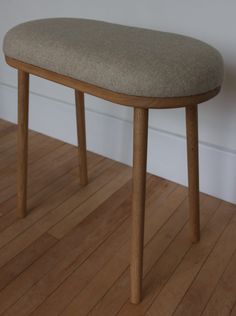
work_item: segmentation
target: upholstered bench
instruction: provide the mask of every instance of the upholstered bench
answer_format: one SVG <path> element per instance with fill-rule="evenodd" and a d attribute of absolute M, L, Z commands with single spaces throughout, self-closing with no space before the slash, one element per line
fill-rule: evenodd
<path fill-rule="evenodd" d="M 17 188 L 18 200 L 18 212 L 21 217 L 26 216 L 27 176 L 27 152 L 29 73 L 67 86 L 75 90 L 77 115 L 80 167 L 80 177 L 82 185 L 87 185 L 86 145 L 84 100 L 84 92 L 118 104 L 134 107 L 133 180 L 131 260 L 131 303 L 138 303 L 141 299 L 144 224 L 146 167 L 148 124 L 148 109 L 185 107 L 186 113 L 188 168 L 189 202 L 189 217 L 192 241 L 197 242 L 200 236 L 199 219 L 199 187 L 198 164 L 198 122 L 197 105 L 215 96 L 220 90 L 223 74 L 223 63 L 220 54 L 212 47 L 198 40 L 181 35 L 84 19 L 56 18 L 28 22 L 17 26 L 7 33 L 4 40 L 4 51 L 7 63 L 18 70 L 18 184 Z"/>

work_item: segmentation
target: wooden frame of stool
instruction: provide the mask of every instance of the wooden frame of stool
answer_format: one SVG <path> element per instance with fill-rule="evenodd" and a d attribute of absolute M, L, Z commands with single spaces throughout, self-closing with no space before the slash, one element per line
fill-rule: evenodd
<path fill-rule="evenodd" d="M 185 107 L 186 111 L 187 148 L 188 162 L 189 209 L 189 217 L 192 242 L 197 242 L 200 237 L 199 202 L 199 182 L 198 159 L 198 104 L 210 99 L 219 93 L 220 87 L 206 93 L 193 96 L 170 98 L 159 98 L 127 95 L 115 92 L 84 82 L 44 69 L 10 58 L 6 56 L 6 62 L 11 66 L 18 70 L 18 146 L 17 187 L 17 211 L 20 217 L 24 217 L 27 213 L 27 163 L 28 141 L 28 118 L 29 96 L 29 75 L 31 74 L 69 87 L 75 89 L 75 95 L 79 157 L 80 179 L 82 185 L 86 185 L 88 181 L 87 172 L 86 147 L 85 117 L 84 100 L 84 92 L 106 100 L 119 104 L 134 107 L 134 121 L 133 126 L 134 130 L 133 153 L 133 182 L 132 205 L 132 225 L 131 248 L 131 263 L 130 267 L 131 273 L 131 302 L 135 304 L 141 302 L 142 286 L 143 254 L 144 224 L 146 175 L 147 146 L 148 130 L 148 110 L 151 108 L 172 108 Z"/>

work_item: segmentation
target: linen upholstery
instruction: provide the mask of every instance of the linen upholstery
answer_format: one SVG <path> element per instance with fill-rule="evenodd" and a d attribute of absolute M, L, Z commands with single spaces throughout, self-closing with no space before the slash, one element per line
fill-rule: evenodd
<path fill-rule="evenodd" d="M 189 96 L 207 92 L 221 86 L 223 74 L 223 60 L 217 50 L 205 43 L 192 38 L 176 34 L 92 20 L 71 18 L 54 18 L 27 22 L 19 25 L 10 30 L 5 36 L 3 49 L 6 56 L 89 83 L 117 92 L 132 95 L 151 97 L 168 97 Z"/>

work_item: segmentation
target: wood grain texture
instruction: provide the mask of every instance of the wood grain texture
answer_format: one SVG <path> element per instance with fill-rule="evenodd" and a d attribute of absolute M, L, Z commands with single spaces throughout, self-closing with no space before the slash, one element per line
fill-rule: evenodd
<path fill-rule="evenodd" d="M 77 132 L 78 141 L 79 161 L 79 169 L 80 181 L 81 185 L 85 185 L 88 183 L 87 166 L 87 162 L 86 141 L 86 131 L 85 116 L 84 95 L 82 92 L 75 90 L 75 96 L 76 112 Z"/>
<path fill-rule="evenodd" d="M 32 265 L 36 261 L 50 248 L 58 241 L 50 235 L 46 233 L 39 238 L 16 256 L 0 269 L 0 290 L 4 289 L 7 285 L 16 279 L 21 273 Z"/>
<path fill-rule="evenodd" d="M 191 238 L 193 242 L 198 242 L 200 238 L 200 228 L 199 195 L 199 164 L 198 159 L 199 161 L 198 146 L 198 110 L 197 105 L 193 105 L 195 106 L 186 107 L 186 121 L 187 147 L 188 169 L 188 176 L 189 198 L 189 218 L 191 234 Z"/>
<path fill-rule="evenodd" d="M 181 226 L 178 226 L 174 217 L 171 222 L 173 226 L 169 225 L 165 225 L 163 229 L 165 233 L 165 240 L 163 245 L 161 245 L 162 249 L 156 259 L 147 264 L 146 262 L 147 267 L 144 271 L 144 279 L 143 283 L 144 291 L 143 301 L 134 308 L 127 299 L 118 310 L 118 315 L 143 315 L 147 313 L 149 308 L 154 300 L 158 296 L 168 279 L 170 279 L 177 266 L 180 264 L 186 254 L 191 248 L 191 243 L 188 238 L 188 225 L 183 221 Z M 214 213 L 219 204 L 213 203 L 212 204 L 210 199 L 204 196 L 203 198 L 202 217 L 202 226 L 205 226 Z M 180 212 L 186 212 L 187 208 L 187 204 L 184 204 L 177 209 Z M 156 248 L 150 245 L 149 252 L 153 251 L 156 255 L 156 249 L 160 249 L 160 245 Z M 162 235 L 161 231 L 157 233 L 157 237 Z M 175 229 L 173 229 L 173 233 L 171 233 L 171 228 L 176 225 Z M 170 202 L 172 206 L 173 198 Z M 179 194 L 179 193 L 175 197 L 175 200 Z M 154 310 L 158 312 L 158 308 Z M 174 213 L 176 215 L 176 208 Z M 169 236 L 173 238 L 168 239 Z M 148 245 L 144 248 L 147 249 Z M 155 241 L 158 242 L 158 239 Z"/>
<path fill-rule="evenodd" d="M 192 244 L 188 239 L 187 196 L 188 192 L 187 188 L 151 175 L 147 175 L 147 189 L 144 244 L 143 287 L 143 301 L 138 305 L 130 304 L 129 284 L 130 280 L 129 264 L 131 211 L 132 206 L 131 189 L 131 168 L 88 152 L 88 160 L 90 183 L 84 187 L 80 186 L 77 165 L 77 148 L 69 145 L 58 155 L 58 141 L 55 140 L 55 156 L 65 167 L 66 172 L 51 182 L 47 182 L 48 172 L 43 173 L 40 180 L 45 184 L 38 193 L 29 198 L 29 204 L 35 209 L 23 220 L 16 220 L 12 223 L 5 221 L 6 213 L 0 217 L 2 228 L 0 232 L 0 314 L 5 315 L 33 316 L 48 315 L 52 316 L 63 315 L 76 315 L 103 316 L 124 315 L 128 316 L 155 315 L 205 315 L 231 316 L 235 314 L 236 293 L 235 286 L 236 271 L 235 262 L 236 206 L 200 193 L 202 237 L 198 244 Z M 47 166 L 48 159 L 44 158 L 31 162 L 37 164 L 38 174 Z M 33 187 L 39 180 L 35 175 L 30 182 Z M 0 125 L 0 130 L 7 130 L 10 125 Z M 71 166 L 70 155 L 76 162 Z M 50 234 L 54 227 L 57 235 Z M 0 155 L 0 168 L 4 158 Z M 120 175 L 117 187 L 115 178 Z M 9 138 L 14 137 L 9 128 Z M 16 170 L 12 168 L 11 173 L 16 175 Z M 51 145 L 54 140 L 48 140 Z"/>
<path fill-rule="evenodd" d="M 60 141 L 54 141 L 50 138 L 47 139 L 45 136 L 38 134 L 33 134 L 30 130 L 28 140 L 28 166 L 30 174 L 36 162 L 49 154 L 62 145 Z M 2 201 L 2 196 L 5 189 L 9 187 L 13 188 L 15 184 L 15 173 L 16 169 L 17 153 L 16 146 L 14 146 L 9 149 L 5 151 L 5 156 L 1 155 L 1 162 L 0 171 L 1 175 L 0 182 L 0 191 L 1 189 L 0 198 L 0 205 Z"/>
<path fill-rule="evenodd" d="M 104 172 L 104 167 L 98 166 L 99 172 L 103 172 L 102 176 L 98 177 L 91 181 L 91 185 L 86 186 L 86 189 L 80 191 L 78 195 L 78 180 L 71 181 L 65 188 L 65 185 L 58 190 L 48 199 L 42 204 L 39 203 L 34 211 L 22 221 L 18 222 L 7 228 L 7 230 L 3 231 L 0 238 L 2 249 L 1 247 L 0 266 L 5 265 L 8 261 L 27 247 L 36 239 L 49 230 L 63 219 L 70 215 L 70 213 L 77 210 L 77 208 L 104 185 L 104 181 L 109 180 L 108 176 L 111 174 L 111 178 L 114 174 L 114 170 L 113 172 L 112 167 L 109 163 L 110 168 Z M 18 238 L 14 238 L 18 235 Z"/>
<path fill-rule="evenodd" d="M 26 216 L 27 210 L 27 175 L 28 153 L 28 123 L 29 101 L 29 74 L 21 70 L 18 70 L 18 125 L 17 148 L 17 208 L 18 216 L 22 217 Z"/>
<path fill-rule="evenodd" d="M 28 193 L 27 191 L 28 200 L 37 193 L 43 188 L 47 185 L 53 182 L 58 178 L 70 170 L 74 167 L 78 165 L 78 160 L 76 147 L 75 149 L 70 151 L 68 145 L 62 143 L 62 146 L 58 147 L 41 159 L 40 159 L 33 164 L 28 166 L 30 176 L 28 179 Z M 10 185 L 3 189 L 0 193 L 1 207 L 1 211 L 5 214 L 15 208 L 16 198 L 16 189 L 14 183 L 14 176 L 13 181 Z M 28 204 L 28 209 L 32 208 Z M 70 161 L 70 165 L 69 166 L 68 161 Z M 47 175 L 47 177 L 44 176 Z"/>
<path fill-rule="evenodd" d="M 204 309 L 202 315 L 205 316 L 217 315 L 218 316 L 227 316 L 231 314 L 236 303 L 236 250 L 232 257 L 220 279 L 213 293 Z"/>
<path fill-rule="evenodd" d="M 236 300 L 232 308 L 232 310 L 230 314 L 230 316 L 236 316 Z"/>
<path fill-rule="evenodd" d="M 189 310 L 189 312 L 192 316 L 199 315 L 204 309 L 216 287 L 221 277 L 228 265 L 231 260 L 234 253 L 236 249 L 236 244 L 231 241 L 236 239 L 236 233 L 235 226 L 236 214 L 235 214 L 225 230 L 220 237 L 212 252 L 209 255 L 203 266 L 194 279 L 192 278 L 186 286 L 185 290 L 182 290 L 182 300 L 177 307 L 174 313 L 175 316 L 183 315 L 184 310 Z M 187 286 L 189 290 L 186 290 Z M 232 272 L 232 277 L 234 275 Z"/>
<path fill-rule="evenodd" d="M 212 98 L 219 93 L 220 87 L 206 93 L 198 95 L 185 97 L 169 98 L 160 98 L 137 96 L 127 95 L 115 92 L 84 82 L 44 69 L 10 58 L 5 55 L 6 62 L 11 66 L 17 69 L 20 69 L 29 73 L 64 85 L 85 93 L 119 104 L 133 107 L 152 108 L 171 108 L 182 107 L 201 103 L 206 101 Z"/>
<path fill-rule="evenodd" d="M 127 244 L 129 240 L 130 213 L 131 203 L 130 194 L 131 192 L 131 183 L 130 181 L 113 195 L 112 198 L 107 200 L 108 201 L 97 209 L 98 217 L 100 213 L 104 214 L 105 208 L 111 213 L 111 216 L 116 216 L 119 214 L 124 220 L 118 228 L 95 250 L 91 256 L 78 267 L 69 277 L 66 281 L 61 284 L 45 302 L 32 315 L 43 315 L 47 314 L 54 315 L 58 314 L 71 302 L 72 298 L 76 298 L 76 296 L 80 296 L 80 294 L 89 282 L 93 281 L 93 286 L 95 283 L 94 277 L 101 271 L 103 267 L 115 254 L 120 248 L 123 243 Z M 147 199 L 155 192 L 155 185 L 159 182 L 153 177 L 149 177 L 147 185 L 149 189 L 149 193 Z M 55 304 L 55 297 L 60 297 L 60 303 Z M 92 303 L 91 295 L 90 298 L 90 307 Z M 86 300 L 86 294 L 82 295 Z M 128 256 L 125 261 L 129 261 Z M 89 309 L 89 305 L 84 307 Z M 96 287 L 99 287 L 98 282 Z M 75 299 L 76 303 L 77 299 Z"/>
<path fill-rule="evenodd" d="M 142 283 L 143 261 L 143 250 L 144 230 L 145 208 L 146 180 L 147 143 L 148 141 L 148 110 L 144 109 L 136 108 L 134 110 L 133 135 L 133 181 L 132 204 L 132 221 L 131 244 L 131 259 L 130 263 L 131 289 L 131 301 L 133 304 L 137 304 L 141 301 L 142 293 Z"/>

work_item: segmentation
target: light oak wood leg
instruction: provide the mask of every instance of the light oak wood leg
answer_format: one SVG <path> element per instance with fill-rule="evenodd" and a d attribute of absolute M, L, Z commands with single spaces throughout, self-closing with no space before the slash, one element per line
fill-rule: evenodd
<path fill-rule="evenodd" d="M 29 97 L 29 74 L 23 71 L 18 70 L 18 127 L 17 148 L 18 146 L 17 153 L 17 208 L 18 216 L 22 217 L 26 216 L 27 212 L 27 168 L 28 146 L 28 119 Z"/>
<path fill-rule="evenodd" d="M 130 268 L 131 278 L 131 303 L 137 304 L 141 301 L 142 291 L 143 254 L 144 225 L 145 205 L 146 177 L 147 144 L 148 134 L 148 109 L 134 108 L 134 125 L 133 148 L 133 184 L 132 207 L 132 225 L 131 248 L 131 264 Z"/>
<path fill-rule="evenodd" d="M 88 182 L 87 169 L 87 163 L 86 142 L 86 133 L 85 116 L 84 97 L 84 93 L 83 93 L 79 91 L 75 90 L 76 111 L 77 127 L 78 146 L 79 156 L 79 163 L 80 181 L 81 185 L 85 186 Z"/>
<path fill-rule="evenodd" d="M 199 194 L 199 166 L 198 159 L 199 161 L 198 154 L 198 106 L 196 105 L 194 106 L 190 106 L 186 107 L 186 118 L 187 140 L 187 144 L 188 166 L 188 176 L 189 198 L 189 215 L 191 234 L 192 242 L 198 242 L 200 238 L 200 229 Z"/>

